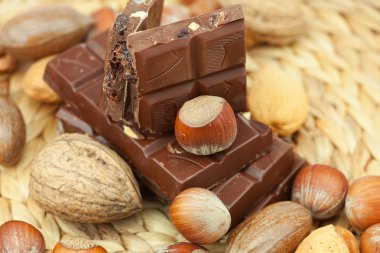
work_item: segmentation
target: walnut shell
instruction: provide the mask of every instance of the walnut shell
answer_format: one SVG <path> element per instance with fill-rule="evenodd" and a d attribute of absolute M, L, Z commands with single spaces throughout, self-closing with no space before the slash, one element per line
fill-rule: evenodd
<path fill-rule="evenodd" d="M 53 59 L 56 56 L 48 56 L 37 61 L 32 64 L 28 69 L 23 79 L 23 87 L 24 91 L 28 96 L 37 101 L 47 103 L 51 103 L 60 102 L 61 100 L 60 98 L 55 92 L 47 83 L 43 78 L 45 71 L 47 65 L 49 61 Z"/>
<path fill-rule="evenodd" d="M 301 10 L 294 1 L 272 0 L 219 0 L 220 4 L 225 7 L 234 4 L 242 4 L 245 14 L 245 20 L 247 29 L 247 35 L 252 39 L 254 44 L 263 43 L 261 42 L 277 45 L 285 45 L 294 42 L 306 29 L 306 25 Z"/>
<path fill-rule="evenodd" d="M 79 13 L 73 8 L 62 5 L 52 4 L 36 7 L 11 19 L 4 25 L 0 34 L 0 43 L 7 52 L 17 59 L 28 59 L 32 60 L 56 53 L 60 52 L 82 41 L 92 26 L 92 19 Z"/>
<path fill-rule="evenodd" d="M 290 135 L 299 129 L 305 121 L 308 114 L 308 99 L 305 91 L 301 83 L 294 79 L 278 67 L 271 65 L 266 65 L 257 72 L 254 77 L 254 81 L 248 91 L 248 106 L 253 118 L 268 125 L 277 133 L 282 136 Z"/>
<path fill-rule="evenodd" d="M 55 139 L 35 157 L 31 164 L 30 188 L 30 196 L 45 210 L 65 219 L 79 222 L 102 223 L 109 222 L 127 217 L 140 210 L 142 206 L 140 192 L 136 181 L 128 164 L 112 150 L 106 146 L 83 134 L 64 134 Z"/>
<path fill-rule="evenodd" d="M 248 218 L 235 229 L 233 231 L 229 237 L 227 243 L 226 253 L 243 252 L 256 253 L 292 253 L 306 236 L 310 233 L 312 226 L 312 219 L 311 212 L 302 206 L 294 202 L 285 201 L 270 205 Z"/>

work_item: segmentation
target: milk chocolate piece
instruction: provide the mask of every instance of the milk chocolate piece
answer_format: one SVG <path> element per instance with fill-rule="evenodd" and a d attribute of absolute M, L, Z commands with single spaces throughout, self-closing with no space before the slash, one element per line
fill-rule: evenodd
<path fill-rule="evenodd" d="M 184 102 L 201 95 L 211 95 L 224 97 L 236 112 L 244 111 L 246 107 L 246 86 L 244 16 L 240 5 L 234 5 L 206 15 L 192 18 L 175 23 L 131 34 L 127 38 L 128 50 L 132 58 L 133 77 L 128 85 L 131 85 L 132 106 L 135 120 L 139 127 L 151 133 L 165 133 L 172 130 L 177 113 Z"/>
<path fill-rule="evenodd" d="M 134 165 L 136 173 L 154 183 L 155 187 L 160 190 L 166 200 L 171 200 L 180 192 L 187 188 L 194 186 L 208 188 L 221 180 L 229 177 L 240 171 L 246 166 L 264 155 L 269 149 L 272 144 L 272 136 L 270 128 L 257 122 L 245 119 L 242 115 L 237 114 L 238 135 L 232 146 L 225 151 L 209 156 L 196 156 L 181 150 L 176 146 L 175 138 L 173 134 L 155 139 L 138 140 L 126 135 L 121 125 L 110 122 L 107 116 L 100 111 L 98 105 L 101 96 L 103 76 L 102 72 L 102 61 L 89 42 L 74 47 L 59 55 L 48 64 L 45 75 L 45 79 L 57 93 L 76 114 L 93 128 L 95 132 L 104 137 L 108 142 Z"/>
<path fill-rule="evenodd" d="M 290 199 L 291 191 L 293 183 L 294 180 L 299 171 L 304 167 L 308 165 L 308 163 L 303 159 L 297 155 L 295 155 L 295 163 L 293 167 L 292 171 L 275 189 L 272 193 L 266 196 L 263 196 L 258 202 L 258 204 L 251 206 L 248 216 L 249 216 L 269 205 L 278 202 Z"/>
<path fill-rule="evenodd" d="M 254 212 L 270 204 L 275 202 L 289 199 L 289 195 L 292 183 L 295 176 L 299 169 L 305 165 L 305 161 L 299 158 L 294 156 L 291 145 L 276 137 L 269 153 L 257 161 L 249 165 L 242 171 L 215 186 L 210 189 L 221 199 L 231 213 L 232 222 L 232 226 L 237 225 L 248 213 L 248 211 Z M 62 107 L 57 114 L 62 121 L 66 132 L 77 132 L 86 133 L 101 141 L 105 141 L 101 137 L 94 132 L 89 125 L 77 117 L 74 112 L 66 107 Z M 157 187 L 156 189 L 154 183 L 142 177 L 144 182 L 159 196 L 164 196 Z"/>
<path fill-rule="evenodd" d="M 161 17 L 163 5 L 163 0 L 130 0 L 121 14 L 117 17 L 114 25 L 109 34 L 109 39 L 107 47 L 107 52 L 105 64 L 104 91 L 102 102 L 102 108 L 111 119 L 115 121 L 123 120 L 124 110 L 132 110 L 127 108 L 130 103 L 125 99 L 128 99 L 126 85 L 127 80 L 131 77 L 130 66 L 131 56 L 127 49 L 126 39 L 129 34 L 142 30 L 148 29 L 159 25 Z"/>

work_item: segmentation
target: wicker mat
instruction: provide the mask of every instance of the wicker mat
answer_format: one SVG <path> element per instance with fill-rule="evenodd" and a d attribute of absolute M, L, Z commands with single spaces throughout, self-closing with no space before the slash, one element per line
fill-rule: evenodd
<path fill-rule="evenodd" d="M 251 78 L 260 67 L 268 63 L 277 64 L 303 83 L 309 95 L 310 105 L 309 117 L 301 130 L 293 139 L 296 145 L 296 151 L 311 163 L 326 163 L 338 167 L 350 180 L 369 174 L 380 174 L 380 133 L 376 130 L 380 128 L 380 0 L 299 0 L 308 25 L 307 33 L 292 46 L 284 47 L 258 46 L 249 51 L 247 67 Z M 35 102 L 23 94 L 21 84 L 26 65 L 11 77 L 11 94 L 21 109 L 27 125 L 27 144 L 21 161 L 12 168 L 1 168 L 0 224 L 13 218 L 26 221 L 41 229 L 46 239 L 47 249 L 51 250 L 62 237 L 78 236 L 95 240 L 110 252 L 152 252 L 161 247 L 184 239 L 170 222 L 167 215 L 167 208 L 155 200 L 144 199 L 144 210 L 132 217 L 110 224 L 94 225 L 69 222 L 44 212 L 32 201 L 28 199 L 29 164 L 38 151 L 58 133 L 57 121 L 54 115 L 58 105 L 43 105 Z M 0 0 L 0 27 L 4 21 L 17 12 L 41 2 L 41 1 Z M 120 10 L 126 1 L 78 1 L 66 1 L 87 15 L 101 6 L 107 5 Z M 341 215 L 333 220 L 325 222 L 349 227 L 347 220 Z M 208 247 L 214 252 L 223 252 L 225 237 L 220 242 Z"/>

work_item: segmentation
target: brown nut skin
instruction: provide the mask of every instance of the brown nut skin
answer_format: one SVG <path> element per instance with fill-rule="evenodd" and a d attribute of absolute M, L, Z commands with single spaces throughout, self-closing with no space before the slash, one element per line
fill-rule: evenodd
<path fill-rule="evenodd" d="M 107 253 L 107 251 L 102 247 L 92 243 L 91 241 L 85 239 L 79 238 L 74 238 L 67 240 L 57 243 L 52 252 L 53 253 Z"/>
<path fill-rule="evenodd" d="M 0 252 L 5 253 L 11 253 L 15 252 L 26 253 L 45 253 L 45 241 L 40 231 L 33 226 L 27 223 L 22 221 L 13 220 L 5 223 L 0 227 Z"/>
<path fill-rule="evenodd" d="M 361 236 L 360 241 L 360 252 L 363 253 L 376 253 L 380 252 L 380 223 L 379 223 L 370 227 L 366 230 L 364 232 Z"/>
<path fill-rule="evenodd" d="M 200 155 L 210 155 L 225 150 L 231 146 L 236 139 L 237 131 L 237 122 L 232 108 L 224 98 L 213 96 L 200 96 L 186 102 L 179 111 L 175 123 L 175 135 L 178 142 L 185 150 L 193 154 Z"/>
<path fill-rule="evenodd" d="M 380 222 L 380 176 L 368 176 L 357 179 L 352 184 L 349 188 L 348 193 L 346 198 L 345 209 L 346 215 L 351 225 L 357 229 L 363 231 L 369 227 Z"/>
<path fill-rule="evenodd" d="M 294 252 L 297 247 L 306 236 L 310 233 L 312 226 L 312 216 L 310 211 L 297 203 L 288 201 L 284 201 L 270 205 L 249 217 L 242 223 L 238 227 L 233 230 L 227 241 L 226 253 L 233 253 L 237 252 L 242 253 L 246 252 L 253 253 L 289 253 Z"/>
<path fill-rule="evenodd" d="M 158 251 L 155 252 L 157 253 L 205 253 L 209 252 L 207 249 L 201 246 L 195 244 L 183 242 L 179 243 L 177 243 L 166 247 Z"/>
<path fill-rule="evenodd" d="M 293 184 L 292 193 L 292 201 L 296 202 L 311 210 L 313 217 L 319 219 L 327 219 L 336 216 L 343 208 L 346 195 L 348 190 L 349 184 L 345 176 L 341 172 L 334 168 L 326 165 L 311 165 L 304 168 L 298 173 Z"/>
<path fill-rule="evenodd" d="M 335 226 L 335 229 L 338 234 L 343 238 L 348 248 L 350 253 L 359 253 L 359 245 L 357 240 L 353 234 L 347 229 L 339 226 Z"/>
<path fill-rule="evenodd" d="M 36 7 L 16 16 L 5 23 L 0 34 L 0 44 L 3 46 L 4 50 L 17 59 L 24 60 L 34 60 L 49 55 L 60 52 L 82 41 L 92 26 L 92 19 L 79 13 L 73 8 L 62 5 L 51 4 Z"/>
<path fill-rule="evenodd" d="M 231 224 L 231 217 L 229 212 L 220 199 L 212 192 L 206 189 L 200 188 L 190 188 L 177 195 L 177 196 L 169 207 L 169 211 L 170 217 L 173 223 L 178 230 L 185 238 L 191 242 L 199 244 L 211 244 L 216 242 L 226 234 Z"/>
<path fill-rule="evenodd" d="M 12 165 L 17 162 L 20 158 L 22 154 L 23 149 L 25 145 L 26 137 L 26 132 L 25 123 L 22 115 L 19 109 L 12 99 L 6 96 L 0 95 L 0 156 L 0 164 L 3 165 L 8 166 Z"/>

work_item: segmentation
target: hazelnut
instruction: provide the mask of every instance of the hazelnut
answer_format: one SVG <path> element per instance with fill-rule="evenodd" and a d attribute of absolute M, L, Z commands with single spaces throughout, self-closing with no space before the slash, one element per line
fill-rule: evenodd
<path fill-rule="evenodd" d="M 97 245 L 89 240 L 84 239 L 80 238 L 71 238 L 57 243 L 52 252 L 53 253 L 73 253 L 77 252 L 84 253 L 107 253 L 107 251 L 102 247 Z"/>
<path fill-rule="evenodd" d="M 348 248 L 344 240 L 340 235 L 335 229 L 334 225 L 327 225 L 329 226 L 322 227 L 315 230 L 308 236 L 304 239 L 298 247 L 295 253 L 333 253 L 331 252 L 338 253 L 350 253 Z"/>
<path fill-rule="evenodd" d="M 368 228 L 362 235 L 360 239 L 360 252 L 363 253 L 376 253 L 380 252 L 380 223 L 378 223 Z"/>
<path fill-rule="evenodd" d="M 332 167 L 324 165 L 313 165 L 303 168 L 297 175 L 293 184 L 292 193 L 292 201 L 299 203 L 310 210 L 311 210 L 313 217 L 319 219 L 327 219 L 337 215 L 343 208 L 345 198 L 349 185 L 347 180 L 341 172 Z"/>
<path fill-rule="evenodd" d="M 200 155 L 208 155 L 222 151 L 230 147 L 233 143 L 237 134 L 237 122 L 232 108 L 224 98 L 213 96 L 200 96 L 198 97 L 186 102 L 179 111 L 175 123 L 175 133 L 178 143 L 187 151 L 193 154 Z"/>
<path fill-rule="evenodd" d="M 198 245 L 190 243 L 182 242 L 181 243 L 177 243 L 166 247 L 156 252 L 157 253 L 207 253 L 208 251 L 207 249 Z"/>
<path fill-rule="evenodd" d="M 347 196 L 345 205 L 345 209 L 346 215 L 351 225 L 357 229 L 362 231 L 375 224 L 380 223 L 380 176 L 368 176 L 355 180 L 349 188 Z"/>
<path fill-rule="evenodd" d="M 219 240 L 223 236 L 224 236 L 230 227 L 231 221 L 231 217 L 229 212 L 220 199 L 215 194 L 208 190 L 200 188 L 189 188 L 178 195 L 169 207 L 170 216 L 173 223 L 182 235 L 188 240 L 194 243 L 203 244 L 211 244 Z"/>
<path fill-rule="evenodd" d="M 19 252 L 22 253 L 45 253 L 45 241 L 41 233 L 38 229 L 31 225 L 25 222 L 21 221 L 12 220 L 5 223 L 0 227 L 0 252 L 5 253 Z"/>
<path fill-rule="evenodd" d="M 335 226 L 335 229 L 338 233 L 344 240 L 348 248 L 350 253 L 359 253 L 359 247 L 358 242 L 352 232 L 345 228 L 339 226 Z"/>
<path fill-rule="evenodd" d="M 297 203 L 288 201 L 284 201 L 270 205 L 249 217 L 242 223 L 238 227 L 233 230 L 227 241 L 226 253 L 246 252 L 259 253 L 265 252 L 282 253 L 293 253 L 294 251 L 304 238 L 310 233 L 312 226 L 312 217 L 310 211 Z"/>

